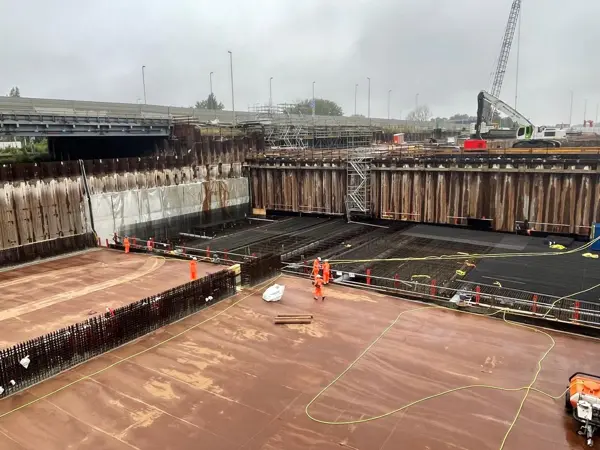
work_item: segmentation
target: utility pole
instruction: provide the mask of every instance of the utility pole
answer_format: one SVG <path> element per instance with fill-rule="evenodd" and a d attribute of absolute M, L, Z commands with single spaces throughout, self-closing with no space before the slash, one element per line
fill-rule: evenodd
<path fill-rule="evenodd" d="M 358 84 L 355 84 L 355 94 L 354 111 L 354 116 L 358 115 L 357 114 L 357 92 Z"/>
<path fill-rule="evenodd" d="M 232 105 L 232 123 L 233 127 L 235 127 L 236 121 L 235 111 L 234 94 L 234 79 L 233 70 L 232 55 L 232 51 L 228 51 L 230 58 L 230 73 L 231 83 Z"/>
<path fill-rule="evenodd" d="M 574 94 L 572 90 L 570 92 L 571 96 L 570 107 L 569 122 L 569 126 L 572 126 L 572 120 L 573 104 Z"/>
<path fill-rule="evenodd" d="M 368 83 L 368 118 L 370 119 L 371 115 L 370 117 L 371 95 L 371 81 L 370 77 L 367 77 Z"/>
<path fill-rule="evenodd" d="M 146 93 L 145 76 L 145 65 L 143 65 L 142 68 L 142 76 L 143 86 L 144 100 L 144 104 L 147 104 Z"/>
<path fill-rule="evenodd" d="M 387 117 L 389 121 L 390 119 L 390 102 L 392 90 L 390 89 L 388 92 L 388 112 Z"/>
<path fill-rule="evenodd" d="M 316 105 L 315 100 L 315 81 L 313 81 L 312 84 L 312 111 L 313 121 L 314 123 Z"/>

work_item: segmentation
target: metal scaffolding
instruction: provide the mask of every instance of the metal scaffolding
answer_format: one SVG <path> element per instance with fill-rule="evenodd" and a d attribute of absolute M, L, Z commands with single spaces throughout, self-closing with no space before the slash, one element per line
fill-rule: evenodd
<path fill-rule="evenodd" d="M 348 149 L 347 170 L 347 180 L 346 211 L 348 216 L 354 214 L 369 215 L 370 211 L 370 202 L 371 192 L 370 188 L 371 174 L 371 163 L 373 158 L 372 149 L 369 147 L 357 147 L 359 148 Z"/>
<path fill-rule="evenodd" d="M 260 126 L 264 131 L 266 146 L 275 149 L 297 149 L 301 150 L 309 148 L 322 149 L 338 149 L 343 148 L 366 147 L 370 146 L 373 140 L 373 129 L 369 126 L 344 122 L 346 118 L 331 116 L 324 125 L 321 120 L 317 126 L 314 117 L 302 114 L 302 107 L 292 104 L 280 104 L 276 105 L 260 105 L 249 108 L 249 112 L 254 113 L 255 117 L 252 121 L 241 122 L 247 126 Z"/>

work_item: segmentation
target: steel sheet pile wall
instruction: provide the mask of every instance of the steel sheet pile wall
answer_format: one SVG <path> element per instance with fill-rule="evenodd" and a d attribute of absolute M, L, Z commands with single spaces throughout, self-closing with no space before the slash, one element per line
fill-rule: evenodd
<path fill-rule="evenodd" d="M 252 199 L 254 208 L 310 213 L 343 214 L 345 210 L 344 201 L 346 192 L 346 166 L 335 163 L 326 163 L 321 165 L 302 166 L 296 165 L 281 165 L 269 167 L 261 167 L 253 166 L 250 176 L 252 185 Z"/>
<path fill-rule="evenodd" d="M 80 234 L 90 231 L 89 223 L 86 217 L 83 188 L 79 178 L 62 178 L 61 179 L 24 181 L 0 184 L 0 248 L 8 248 L 53 239 Z"/>
<path fill-rule="evenodd" d="M 86 233 L 61 238 L 51 239 L 4 249 L 0 249 L 0 267 L 28 262 L 41 258 L 46 258 L 69 252 L 95 247 L 97 244 L 95 233 Z"/>
<path fill-rule="evenodd" d="M 0 248 L 10 248 L 42 241 L 81 234 L 92 231 L 91 223 L 80 163 L 75 161 L 20 164 L 5 164 L 0 169 Z M 235 160 L 244 156 L 246 143 L 244 139 L 228 143 L 205 139 L 197 146 L 196 151 L 177 156 L 168 156 L 84 161 L 84 166 L 91 195 L 204 183 L 200 210 L 209 210 L 239 197 L 239 203 L 248 203 L 247 181 L 242 181 L 242 163 Z"/>
<path fill-rule="evenodd" d="M 439 171 L 385 171 L 374 172 L 373 213 L 379 217 L 432 223 L 464 225 L 466 217 L 490 219 L 493 230 L 514 231 L 516 221 L 529 220 L 535 229 L 550 232 L 572 233 L 588 235 L 591 223 L 600 220 L 600 176 L 594 173 L 557 173 L 513 172 Z"/>
<path fill-rule="evenodd" d="M 390 164 L 384 161 L 376 161 L 371 172 L 371 211 L 375 217 L 418 222 L 465 225 L 467 217 L 490 219 L 492 229 L 503 231 L 515 231 L 515 221 L 527 220 L 538 230 L 557 233 L 571 233 L 587 235 L 593 222 L 600 221 L 600 165 L 581 165 L 529 162 L 518 166 L 503 162 L 478 165 L 460 164 Z M 254 208 L 301 212 L 316 212 L 328 214 L 345 213 L 344 200 L 346 192 L 346 168 L 343 162 L 327 163 L 316 161 L 299 163 L 266 161 L 251 164 L 252 199 Z"/>
<path fill-rule="evenodd" d="M 223 270 L 200 279 L 120 308 L 109 313 L 91 318 L 85 321 L 32 340 L 16 345 L 11 348 L 0 351 L 0 385 L 3 390 L 1 396 L 5 396 L 23 389 L 93 357 L 117 347 L 170 323 L 189 315 L 236 293 L 235 272 L 228 270 Z M 24 358 L 30 360 L 28 365 Z"/>

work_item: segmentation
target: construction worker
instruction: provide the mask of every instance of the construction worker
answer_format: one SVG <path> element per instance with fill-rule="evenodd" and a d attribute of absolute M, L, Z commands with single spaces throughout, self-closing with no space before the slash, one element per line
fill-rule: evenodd
<path fill-rule="evenodd" d="M 321 259 L 322 258 L 318 257 L 314 260 L 313 265 L 313 267 L 311 275 L 311 278 L 316 278 L 317 274 L 318 276 L 321 268 Z"/>
<path fill-rule="evenodd" d="M 128 237 L 126 236 L 123 240 L 124 250 L 125 248 L 125 253 L 128 254 L 130 250 L 130 242 Z"/>
<path fill-rule="evenodd" d="M 191 260 L 190 261 L 190 277 L 192 281 L 197 279 L 197 260 L 195 257 Z"/>
<path fill-rule="evenodd" d="M 324 302 L 323 287 L 323 280 L 321 276 L 322 275 L 317 274 L 313 283 L 315 287 L 314 294 L 314 299 L 318 301 L 319 299 Z"/>
<path fill-rule="evenodd" d="M 323 263 L 323 282 L 325 285 L 329 284 L 331 273 L 330 265 L 327 259 L 325 259 Z"/>

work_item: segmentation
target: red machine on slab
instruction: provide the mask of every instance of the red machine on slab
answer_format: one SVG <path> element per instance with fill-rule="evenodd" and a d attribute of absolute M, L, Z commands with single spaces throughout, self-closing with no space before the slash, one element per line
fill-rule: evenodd
<path fill-rule="evenodd" d="M 486 150 L 487 148 L 487 141 L 483 139 L 468 139 L 464 141 L 464 150 L 469 150 L 473 151 L 482 150 Z"/>
<path fill-rule="evenodd" d="M 598 376 L 581 372 L 577 372 L 569 378 L 569 389 L 565 395 L 565 408 L 581 425 L 578 434 L 586 437 L 588 446 L 593 447 L 593 437 L 596 431 L 600 426 L 600 377 Z"/>

